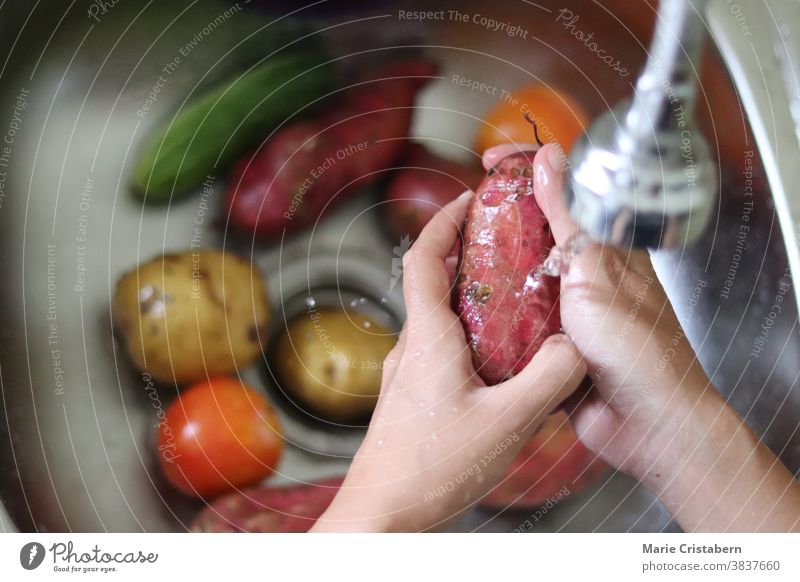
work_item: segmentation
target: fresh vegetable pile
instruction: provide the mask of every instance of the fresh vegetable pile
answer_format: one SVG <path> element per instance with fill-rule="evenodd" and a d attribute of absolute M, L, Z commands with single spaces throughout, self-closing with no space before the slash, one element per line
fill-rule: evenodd
<path fill-rule="evenodd" d="M 319 117 L 287 126 L 277 133 L 252 155 L 241 160 L 234 171 L 226 197 L 226 203 L 231 224 L 243 233 L 271 238 L 279 237 L 284 231 L 290 233 L 314 223 L 329 204 L 338 204 L 357 188 L 363 188 L 379 179 L 383 171 L 393 166 L 405 150 L 416 95 L 436 71 L 435 65 L 423 59 L 392 64 L 373 72 L 344 92 L 340 106 L 324 113 Z"/>
<path fill-rule="evenodd" d="M 330 58 L 316 45 L 307 41 L 287 51 L 280 48 L 297 29 L 276 30 L 274 53 L 258 65 L 192 99 L 147 142 L 133 170 L 133 192 L 146 202 L 170 202 L 231 165 L 221 219 L 244 237 L 272 241 L 323 221 L 336 206 L 367 186 L 379 186 L 382 226 L 391 244 L 414 239 L 437 211 L 464 191 L 478 186 L 465 222 L 453 306 L 463 323 L 477 370 L 488 384 L 500 382 L 522 369 L 548 336 L 559 331 L 559 280 L 538 271 L 554 243 L 548 224 L 533 195 L 532 152 L 518 153 L 501 160 L 484 178 L 478 163 L 483 147 L 511 141 L 529 141 L 530 126 L 522 114 L 528 112 L 544 131 L 545 139 L 571 142 L 582 129 L 585 116 L 569 97 L 537 85 L 516 91 L 521 103 L 500 103 L 485 119 L 473 165 L 443 158 L 409 139 L 417 97 L 438 71 L 435 64 L 421 57 L 386 63 L 356 78 L 338 77 Z M 367 419 L 379 395 L 383 360 L 395 343 L 394 331 L 357 309 L 317 308 L 288 321 L 274 334 L 264 275 L 253 263 L 232 253 L 207 249 L 160 255 L 121 276 L 112 300 L 113 323 L 121 345 L 135 367 L 153 380 L 180 388 L 158 425 L 157 456 L 165 478 L 176 490 L 209 503 L 194 522 L 193 531 L 307 531 L 330 503 L 342 480 L 284 487 L 257 486 L 277 471 L 284 448 L 281 421 L 265 394 L 240 380 L 243 369 L 267 357 L 286 397 L 310 414 L 334 425 Z M 537 506 L 565 486 L 573 493 L 605 470 L 580 443 L 561 414 L 551 417 L 520 453 L 503 481 L 481 504 L 493 508 Z"/>
<path fill-rule="evenodd" d="M 156 136 L 150 141 L 134 170 L 134 188 L 147 202 L 167 202 L 200 183 L 209 173 L 215 174 L 217 168 L 223 168 L 266 130 L 277 125 L 326 93 L 330 85 L 332 72 L 323 52 L 310 52 L 276 57 L 202 96 L 188 105 Z"/>

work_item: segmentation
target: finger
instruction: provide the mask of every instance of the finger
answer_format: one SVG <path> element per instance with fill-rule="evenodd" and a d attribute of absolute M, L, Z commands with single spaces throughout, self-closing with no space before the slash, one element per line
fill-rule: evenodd
<path fill-rule="evenodd" d="M 472 196 L 472 191 L 466 191 L 438 211 L 423 229 L 412 248 L 425 249 L 430 257 L 441 263 L 448 257 L 463 224 L 468 206 Z"/>
<path fill-rule="evenodd" d="M 514 377 L 495 387 L 497 398 L 504 410 L 512 407 L 519 423 L 524 425 L 537 418 L 542 418 L 556 409 L 579 386 L 586 374 L 587 368 L 584 360 L 571 340 L 563 334 L 557 334 L 548 338 L 524 369 Z"/>
<path fill-rule="evenodd" d="M 537 153 L 534 159 L 534 192 L 536 200 L 549 222 L 556 244 L 560 245 L 567 241 L 577 230 L 577 226 L 564 202 L 563 195 L 563 189 L 565 176 L 563 152 L 557 144 L 545 144 Z"/>
<path fill-rule="evenodd" d="M 563 199 L 565 154 L 558 144 L 545 144 L 537 154 L 534 160 L 534 191 L 537 202 L 547 218 L 554 236 L 556 244 L 561 245 L 577 232 L 578 228 Z M 648 252 L 640 249 L 630 247 L 615 249 L 629 266 L 641 274 L 652 275 L 653 271 Z"/>
<path fill-rule="evenodd" d="M 482 160 L 483 166 L 487 171 L 496 165 L 499 161 L 508 156 L 517 153 L 525 151 L 535 151 L 539 150 L 539 146 L 535 144 L 525 143 L 516 143 L 512 144 L 505 144 L 492 147 L 486 150 L 483 155 Z"/>
<path fill-rule="evenodd" d="M 446 268 L 451 285 L 453 284 L 458 274 L 459 268 L 459 257 L 455 256 L 450 256 L 446 258 L 445 263 Z"/>
<path fill-rule="evenodd" d="M 581 382 L 575 392 L 568 396 L 561 404 L 558 409 L 563 411 L 569 415 L 580 405 L 582 401 L 588 397 L 589 393 L 593 390 L 594 386 L 590 377 L 586 376 Z"/>
<path fill-rule="evenodd" d="M 437 312 L 453 314 L 449 307 L 450 301 L 451 281 L 446 264 L 446 258 L 460 232 L 472 194 L 466 191 L 460 197 L 446 205 L 429 221 L 416 241 L 403 258 L 403 292 L 409 319 L 414 325 Z"/>
<path fill-rule="evenodd" d="M 581 286 L 589 282 L 597 289 L 605 289 L 615 294 L 620 292 L 623 288 L 638 287 L 643 277 L 648 277 L 657 280 L 647 251 L 629 247 L 621 248 L 597 243 L 584 247 L 571 263 L 569 271 L 566 275 L 562 275 L 562 285 L 570 285 L 574 284 Z M 631 297 L 636 293 L 632 290 Z M 604 282 L 604 287 L 598 286 Z"/>
<path fill-rule="evenodd" d="M 655 278 L 656 274 L 651 261 L 649 251 L 638 248 L 628 247 L 630 248 L 623 248 L 618 251 L 627 267 L 631 268 L 638 274 Z"/>
<path fill-rule="evenodd" d="M 621 426 L 624 421 L 615 413 L 613 409 L 600 395 L 597 391 L 593 390 L 588 393 L 569 415 L 570 422 L 577 436 L 586 447 L 597 454 L 601 454 L 605 448 L 611 445 L 615 436 L 619 435 Z"/>

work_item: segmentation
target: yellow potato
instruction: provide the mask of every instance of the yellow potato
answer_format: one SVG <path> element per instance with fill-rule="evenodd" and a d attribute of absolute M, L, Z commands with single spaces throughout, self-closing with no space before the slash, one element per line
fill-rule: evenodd
<path fill-rule="evenodd" d="M 290 322 L 287 330 L 278 340 L 275 365 L 284 389 L 307 405 L 312 411 L 325 418 L 336 421 L 352 421 L 369 414 L 375 406 L 379 393 L 384 359 L 395 344 L 396 338 L 392 331 L 361 312 L 353 310 L 344 311 L 337 308 L 325 308 L 302 314 Z"/>
<path fill-rule="evenodd" d="M 129 355 L 139 369 L 150 374 L 155 380 L 183 383 L 193 382 L 210 376 L 230 374 L 252 362 L 261 352 L 260 341 L 265 340 L 270 316 L 265 283 L 259 270 L 237 255 L 206 249 L 157 257 L 121 277 L 115 291 L 112 308 L 115 329 L 123 336 Z"/>

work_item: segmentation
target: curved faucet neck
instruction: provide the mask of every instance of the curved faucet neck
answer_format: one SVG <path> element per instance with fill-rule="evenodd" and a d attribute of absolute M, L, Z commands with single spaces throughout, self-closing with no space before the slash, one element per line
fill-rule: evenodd
<path fill-rule="evenodd" d="M 636 147 L 643 141 L 653 141 L 655 131 L 673 129 L 681 122 L 688 122 L 694 117 L 697 83 L 697 72 L 694 64 L 698 62 L 707 27 L 701 17 L 708 0 L 661 0 L 659 7 L 655 30 L 650 52 L 645 66 L 636 83 L 634 97 L 625 118 L 623 128 L 631 142 L 628 147 Z"/>

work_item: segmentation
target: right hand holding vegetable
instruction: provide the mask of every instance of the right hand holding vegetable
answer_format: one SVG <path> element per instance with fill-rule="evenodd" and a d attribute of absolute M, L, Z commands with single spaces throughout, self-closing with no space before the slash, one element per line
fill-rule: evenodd
<path fill-rule="evenodd" d="M 618 249 L 593 243 L 575 257 L 567 274 L 562 275 L 560 300 L 562 325 L 585 359 L 595 389 L 571 399 L 573 424 L 583 443 L 617 468 L 640 476 L 644 466 L 669 435 L 676 411 L 691 405 L 710 384 L 680 326 L 667 297 L 656 276 L 646 250 Z M 536 156 L 534 163 L 535 196 L 551 226 L 556 243 L 562 245 L 578 230 L 561 198 L 564 176 L 561 150 L 556 145 L 545 145 Z M 485 164 L 504 156 L 511 146 L 500 146 L 486 151 Z"/>
<path fill-rule="evenodd" d="M 657 278 L 646 252 L 593 245 L 578 253 L 561 283 L 561 315 L 563 327 L 585 359 L 594 387 L 584 394 L 576 394 L 566 401 L 574 427 L 583 444 L 617 468 L 632 475 L 657 494 L 685 531 L 796 531 L 800 526 L 800 484 L 719 394 L 703 370 Z M 562 201 L 563 155 L 557 146 L 546 145 L 535 155 L 534 166 L 536 199 L 549 221 L 557 244 L 563 244 L 577 229 Z M 508 154 L 508 145 L 486 151 L 485 166 Z"/>

